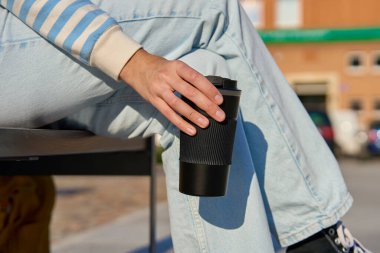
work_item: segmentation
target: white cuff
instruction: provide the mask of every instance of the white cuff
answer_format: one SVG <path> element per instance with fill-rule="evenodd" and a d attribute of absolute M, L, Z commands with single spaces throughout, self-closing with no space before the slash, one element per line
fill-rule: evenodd
<path fill-rule="evenodd" d="M 114 26 L 101 35 L 101 36 L 95 44 L 91 54 L 89 62 L 91 66 L 98 68 L 111 77 L 116 80 L 119 80 L 119 75 L 122 69 L 128 61 L 134 54 L 139 48 L 143 47 L 125 34 L 123 32 L 119 26 Z"/>

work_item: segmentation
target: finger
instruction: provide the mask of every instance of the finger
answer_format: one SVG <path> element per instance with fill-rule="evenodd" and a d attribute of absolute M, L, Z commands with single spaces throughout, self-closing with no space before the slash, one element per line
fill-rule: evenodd
<path fill-rule="evenodd" d="M 187 133 L 187 134 L 192 136 L 196 134 L 196 130 L 191 124 L 187 122 L 172 109 L 165 101 L 161 99 L 157 99 L 154 103 L 154 106 L 172 123 L 183 132 Z"/>
<path fill-rule="evenodd" d="M 219 105 L 223 102 L 223 98 L 219 91 L 218 90 L 212 83 L 208 81 L 208 79 L 198 72 L 184 63 L 182 61 L 177 69 L 177 74 L 186 81 L 198 89 L 210 99 L 210 100 Z"/>
<path fill-rule="evenodd" d="M 222 109 L 196 88 L 183 80 L 178 79 L 175 83 L 172 84 L 172 87 L 185 97 L 187 98 L 213 118 L 218 121 L 223 121 L 225 118 L 225 114 Z"/>
<path fill-rule="evenodd" d="M 163 94 L 163 98 L 166 103 L 175 111 L 183 116 L 187 118 L 195 124 L 197 124 L 199 127 L 204 128 L 208 126 L 209 122 L 207 118 L 200 113 L 195 110 L 172 92 L 168 90 L 164 93 Z"/>

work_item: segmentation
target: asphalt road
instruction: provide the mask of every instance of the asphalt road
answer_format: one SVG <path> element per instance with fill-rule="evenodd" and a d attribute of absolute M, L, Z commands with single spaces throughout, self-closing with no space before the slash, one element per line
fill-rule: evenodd
<path fill-rule="evenodd" d="M 343 220 L 353 235 L 357 238 L 370 250 L 374 253 L 380 252 L 380 158 L 365 160 L 344 159 L 339 160 L 344 178 L 345 178 L 348 188 L 354 198 L 354 205 Z"/>

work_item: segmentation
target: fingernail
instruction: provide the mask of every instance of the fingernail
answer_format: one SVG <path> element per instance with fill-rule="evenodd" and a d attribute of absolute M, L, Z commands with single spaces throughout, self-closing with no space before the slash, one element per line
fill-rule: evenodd
<path fill-rule="evenodd" d="M 225 116 L 225 113 L 223 111 L 219 110 L 216 112 L 216 116 L 219 120 L 223 121 L 221 120 L 224 120 Z"/>
<path fill-rule="evenodd" d="M 187 133 L 190 135 L 195 135 L 196 131 L 194 128 L 189 128 L 191 127 L 187 128 Z"/>
<path fill-rule="evenodd" d="M 215 97 L 215 101 L 219 104 L 221 104 L 223 101 L 223 97 L 220 95 L 216 95 Z"/>
<path fill-rule="evenodd" d="M 197 120 L 200 125 L 204 127 L 206 127 L 208 124 L 208 120 L 204 118 L 200 118 L 202 117 L 198 118 L 198 120 Z"/>

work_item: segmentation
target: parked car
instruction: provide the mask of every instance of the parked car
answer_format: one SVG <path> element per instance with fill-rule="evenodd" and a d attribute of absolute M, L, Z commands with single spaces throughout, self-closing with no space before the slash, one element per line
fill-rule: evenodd
<path fill-rule="evenodd" d="M 308 111 L 310 117 L 317 127 L 322 136 L 332 151 L 334 154 L 335 152 L 334 131 L 330 120 L 326 112 L 320 111 Z"/>
<path fill-rule="evenodd" d="M 368 152 L 371 154 L 380 154 L 380 121 L 375 121 L 370 124 L 368 132 L 368 146 L 367 144 Z"/>
<path fill-rule="evenodd" d="M 332 123 L 334 132 L 334 138 L 336 146 L 335 150 L 338 155 L 351 156 L 351 157 L 364 158 L 367 154 L 367 131 L 361 129 L 359 122 L 357 113 L 351 110 L 336 110 L 329 113 L 330 119 Z"/>

